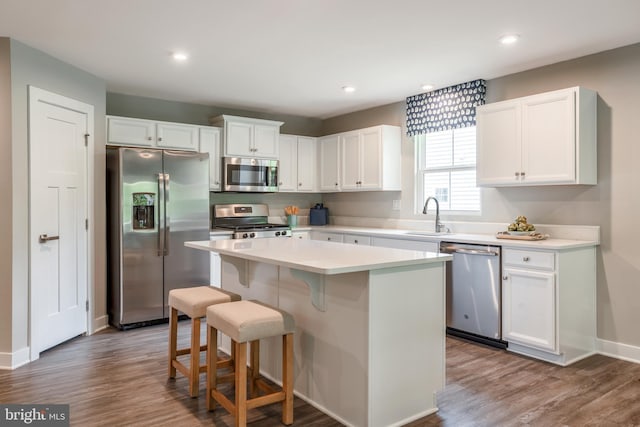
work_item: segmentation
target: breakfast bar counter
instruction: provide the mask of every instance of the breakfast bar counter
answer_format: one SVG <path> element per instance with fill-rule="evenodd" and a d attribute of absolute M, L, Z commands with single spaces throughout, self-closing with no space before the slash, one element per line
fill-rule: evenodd
<path fill-rule="evenodd" d="M 188 247 L 220 253 L 222 261 L 221 288 L 240 294 L 243 299 L 254 299 L 285 310 L 294 316 L 296 323 L 294 354 L 295 394 L 345 424 L 357 426 L 378 426 L 401 425 L 437 411 L 436 392 L 444 387 L 445 371 L 445 263 L 451 256 L 426 252 L 342 244 L 338 243 L 286 238 L 270 238 L 254 240 L 222 240 L 184 243 Z M 261 341 L 261 369 L 263 374 L 279 383 L 281 376 L 279 363 L 281 348 L 279 340 Z M 228 351 L 228 341 L 223 341 L 223 349 Z"/>

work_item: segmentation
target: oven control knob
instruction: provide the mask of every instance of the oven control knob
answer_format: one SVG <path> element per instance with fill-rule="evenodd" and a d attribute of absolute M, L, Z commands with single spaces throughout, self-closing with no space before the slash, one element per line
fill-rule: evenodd
<path fill-rule="evenodd" d="M 278 231 L 276 231 L 275 234 L 276 238 L 278 235 L 279 237 L 281 233 Z"/>
<path fill-rule="evenodd" d="M 249 237 L 247 233 L 243 233 L 242 238 L 248 238 Z"/>
<path fill-rule="evenodd" d="M 249 237 L 254 238 L 256 236 L 254 232 L 251 232 L 249 236 Z"/>

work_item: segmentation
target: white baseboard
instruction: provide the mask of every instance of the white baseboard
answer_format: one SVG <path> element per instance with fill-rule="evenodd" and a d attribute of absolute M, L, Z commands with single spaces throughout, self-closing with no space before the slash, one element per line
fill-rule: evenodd
<path fill-rule="evenodd" d="M 640 347 L 600 339 L 596 339 L 596 348 L 598 353 L 607 356 L 635 363 L 640 363 Z"/>
<path fill-rule="evenodd" d="M 108 320 L 108 315 L 106 315 L 94 319 L 93 325 L 93 329 L 92 334 L 108 328 L 109 327 Z"/>
<path fill-rule="evenodd" d="M 0 370 L 12 370 L 17 368 L 30 362 L 30 351 L 28 346 L 13 353 L 0 352 Z"/>

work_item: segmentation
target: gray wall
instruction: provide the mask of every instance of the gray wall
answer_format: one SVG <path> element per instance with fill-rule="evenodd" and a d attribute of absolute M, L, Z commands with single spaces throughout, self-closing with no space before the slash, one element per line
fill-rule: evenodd
<path fill-rule="evenodd" d="M 506 223 L 522 213 L 534 224 L 581 224 L 601 226 L 601 243 L 598 253 L 598 335 L 600 339 L 640 346 L 640 285 L 640 250 L 637 220 L 640 216 L 640 150 L 637 121 L 640 116 L 640 44 L 626 47 L 499 78 L 488 81 L 487 101 L 491 102 L 574 86 L 583 86 L 598 92 L 598 186 L 566 186 L 483 189 L 481 197 L 482 211 L 480 216 L 459 217 L 443 216 L 443 220 L 468 220 Z M 333 215 L 419 218 L 414 212 L 413 188 L 414 150 L 411 140 L 405 137 L 402 143 L 403 191 L 391 193 L 332 194 L 323 196 Z M 331 133 L 382 123 L 398 124 L 398 115 L 404 115 L 404 102 L 326 120 L 322 130 Z M 395 198 L 402 198 L 402 211 L 391 211 L 391 201 Z"/>
<path fill-rule="evenodd" d="M 7 201 L 12 199 L 11 128 L 11 114 L 10 43 L 9 38 L 0 38 L 0 153 L 0 194 L 0 200 Z M 12 281 L 12 214 L 11 203 L 0 203 L 0 353 L 11 353 L 11 339 L 12 291 L 11 285 Z"/>
<path fill-rule="evenodd" d="M 6 102 L 6 96 L 11 98 L 12 130 L 11 159 L 12 175 L 11 180 L 12 194 L 11 203 L 13 219 L 12 230 L 12 244 L 8 255 L 3 251 L 2 258 L 12 259 L 12 280 L 0 283 L 4 293 L 9 286 L 12 293 L 12 304 L 4 300 L 0 301 L 0 311 L 8 310 L 13 313 L 9 326 L 2 324 L 0 328 L 11 327 L 12 342 L 10 346 L 13 352 L 27 347 L 28 343 L 29 304 L 28 279 L 28 223 L 29 211 L 28 188 L 29 173 L 28 154 L 28 86 L 30 85 L 90 104 L 95 107 L 94 154 L 94 167 L 95 179 L 93 188 L 95 199 L 94 208 L 95 216 L 91 224 L 95 232 L 94 259 L 95 267 L 94 286 L 96 317 L 106 315 L 105 260 L 105 170 L 104 166 L 105 104 L 106 87 L 104 81 L 92 75 L 58 60 L 50 56 L 14 40 L 10 40 L 11 91 L 0 91 L 1 106 Z M 8 348 L 4 339 L 0 344 L 0 348 Z"/>
<path fill-rule="evenodd" d="M 283 121 L 285 125 L 281 126 L 281 133 L 310 136 L 318 136 L 321 131 L 322 120 L 290 115 L 278 115 L 253 112 L 245 110 L 230 109 L 219 107 L 193 104 L 108 92 L 107 97 L 107 114 L 112 115 L 128 117 L 202 125 L 209 125 L 209 118 L 225 114 L 273 120 Z"/>

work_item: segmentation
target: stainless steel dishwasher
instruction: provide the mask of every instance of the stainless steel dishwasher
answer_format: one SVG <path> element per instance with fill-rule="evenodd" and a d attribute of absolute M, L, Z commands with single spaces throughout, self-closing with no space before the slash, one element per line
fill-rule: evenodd
<path fill-rule="evenodd" d="M 506 348 L 507 343 L 501 339 L 501 248 L 497 246 L 440 242 L 440 253 L 452 254 L 453 260 L 446 263 L 446 315 L 447 333 L 453 335 L 501 348 Z"/>

